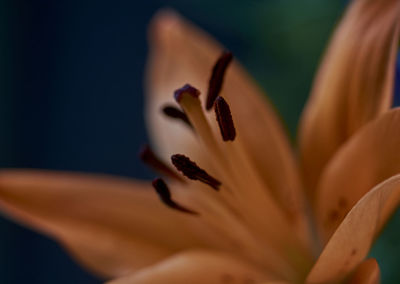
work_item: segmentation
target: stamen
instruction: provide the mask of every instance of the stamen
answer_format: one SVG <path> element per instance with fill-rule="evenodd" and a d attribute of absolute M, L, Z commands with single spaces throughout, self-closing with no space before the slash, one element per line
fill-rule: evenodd
<path fill-rule="evenodd" d="M 173 209 L 186 213 L 193 214 L 197 215 L 198 213 L 189 209 L 188 209 L 177 203 L 171 199 L 171 194 L 169 189 L 165 182 L 160 178 L 157 178 L 153 180 L 152 184 L 160 198 L 160 199 L 164 204 Z"/>
<path fill-rule="evenodd" d="M 189 84 L 185 84 L 184 86 L 179 89 L 177 89 L 174 93 L 175 100 L 179 103 L 182 99 L 185 94 L 191 95 L 191 96 L 196 98 L 199 97 L 200 93 L 200 91 L 193 87 Z"/>
<path fill-rule="evenodd" d="M 140 151 L 139 156 L 142 161 L 143 162 L 154 170 L 158 172 L 163 175 L 176 179 L 184 183 L 184 179 L 179 175 L 171 168 L 167 165 L 159 158 L 156 155 L 151 149 L 148 145 L 144 145 Z"/>
<path fill-rule="evenodd" d="M 233 56 L 231 52 L 225 51 L 224 51 L 215 64 L 213 68 L 211 78 L 210 76 L 207 98 L 206 105 L 206 109 L 209 110 L 211 109 L 213 105 L 215 100 L 219 94 L 221 90 L 226 70 L 232 60 Z"/>
<path fill-rule="evenodd" d="M 162 110 L 165 115 L 171 118 L 180 120 L 190 127 L 193 128 L 188 118 L 185 113 L 174 106 L 164 106 Z"/>
<path fill-rule="evenodd" d="M 200 100 L 198 96 L 199 92 L 192 87 L 185 86 L 175 91 L 175 98 L 191 122 L 196 132 L 197 136 L 203 145 L 205 150 L 212 156 L 211 162 L 214 170 L 224 183 L 224 187 L 231 191 L 235 185 L 235 178 L 231 177 L 232 172 L 231 167 L 234 166 L 227 163 L 227 159 L 220 147 L 202 108 Z"/>
<path fill-rule="evenodd" d="M 222 183 L 216 179 L 208 174 L 205 170 L 201 169 L 196 163 L 192 161 L 187 157 L 183 155 L 179 154 L 171 155 L 171 159 L 174 166 L 188 178 L 194 180 L 198 180 L 210 186 L 215 190 L 219 190 L 219 187 Z"/>
<path fill-rule="evenodd" d="M 232 118 L 231 112 L 228 103 L 220 96 L 218 96 L 215 101 L 215 110 L 217 121 L 218 122 L 221 134 L 224 141 L 232 141 L 234 140 L 236 136 L 236 132 Z"/>

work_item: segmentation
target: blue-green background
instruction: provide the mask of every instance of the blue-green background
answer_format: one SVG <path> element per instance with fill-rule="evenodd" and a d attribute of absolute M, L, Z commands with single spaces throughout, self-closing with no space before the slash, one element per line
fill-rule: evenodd
<path fill-rule="evenodd" d="M 143 118 L 143 95 L 142 80 L 147 49 L 146 42 L 146 27 L 153 13 L 161 7 L 172 7 L 211 33 L 229 48 L 265 89 L 287 123 L 293 138 L 297 121 L 311 85 L 313 74 L 332 30 L 347 2 L 343 0 L 279 0 L 217 1 L 213 0 L 193 1 L 177 0 L 173 1 L 71 0 L 2 0 L 0 6 L 0 167 L 25 167 L 100 172 L 151 179 L 152 174 L 139 163 L 136 157 L 138 147 L 147 140 Z M 0 223 L 0 283 L 99 283 L 99 280 L 81 270 L 58 245 L 48 239 L 1 218 Z M 398 213 L 373 250 L 382 267 L 385 283 L 400 283 L 400 272 L 396 267 L 399 262 L 400 215 Z"/>

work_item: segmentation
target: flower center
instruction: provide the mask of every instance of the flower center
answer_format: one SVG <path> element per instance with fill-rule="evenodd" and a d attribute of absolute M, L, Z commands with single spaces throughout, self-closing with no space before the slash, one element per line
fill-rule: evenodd
<path fill-rule="evenodd" d="M 299 282 L 310 262 L 310 256 L 301 240 L 295 235 L 287 212 L 281 208 L 271 195 L 247 153 L 239 134 L 236 130 L 228 102 L 220 94 L 225 73 L 232 58 L 231 52 L 224 52 L 217 61 L 212 71 L 205 106 L 206 111 L 214 107 L 217 125 L 213 125 L 202 106 L 199 91 L 188 84 L 175 91 L 174 96 L 180 107 L 166 105 L 162 110 L 166 116 L 182 121 L 193 130 L 207 155 L 207 165 L 199 165 L 188 157 L 179 153 L 171 155 L 171 161 L 175 168 L 188 179 L 184 179 L 164 163 L 147 147 L 141 152 L 141 159 L 154 169 L 178 182 L 171 182 L 171 188 L 160 178 L 154 180 L 153 185 L 162 202 L 172 209 L 201 218 L 203 222 L 220 236 L 223 241 L 224 249 L 246 259 L 266 271 L 273 277 Z"/>

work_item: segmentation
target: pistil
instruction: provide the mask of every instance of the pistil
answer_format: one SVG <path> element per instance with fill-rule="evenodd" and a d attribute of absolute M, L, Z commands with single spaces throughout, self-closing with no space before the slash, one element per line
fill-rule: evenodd
<path fill-rule="evenodd" d="M 199 98 L 200 92 L 195 88 L 187 84 L 174 92 L 175 99 L 180 105 L 188 117 L 205 149 L 210 155 L 210 160 L 212 163 L 217 176 L 223 180 L 220 180 L 225 186 L 231 190 L 234 185 L 231 178 L 232 174 L 227 163 L 226 158 L 219 146 L 208 122 L 203 111 Z"/>

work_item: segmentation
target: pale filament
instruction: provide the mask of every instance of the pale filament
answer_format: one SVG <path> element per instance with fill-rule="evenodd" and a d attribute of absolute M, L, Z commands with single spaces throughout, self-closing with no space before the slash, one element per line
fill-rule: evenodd
<path fill-rule="evenodd" d="M 190 181 L 181 194 L 189 195 L 185 198 L 187 203 L 190 202 L 190 207 L 199 213 L 198 218 L 201 218 L 205 224 L 221 235 L 224 240 L 230 240 L 233 245 L 232 249 L 236 252 L 240 251 L 243 257 L 265 270 L 269 271 L 269 274 L 274 274 L 278 277 L 290 278 L 294 277 L 296 273 L 291 264 L 286 261 L 275 247 L 268 245 L 257 235 L 251 232 L 244 222 L 236 216 L 232 209 L 220 195 L 219 192 L 210 190 L 208 186 L 195 181 Z M 177 196 L 179 200 L 179 192 Z"/>

